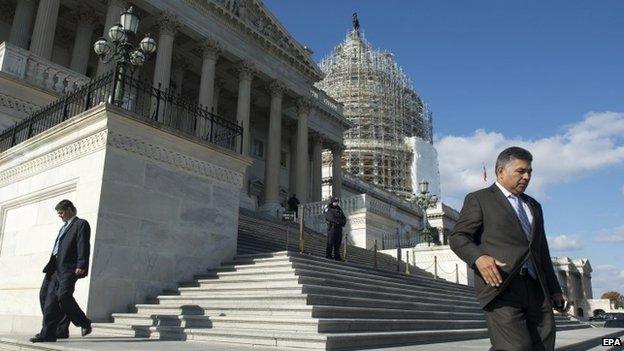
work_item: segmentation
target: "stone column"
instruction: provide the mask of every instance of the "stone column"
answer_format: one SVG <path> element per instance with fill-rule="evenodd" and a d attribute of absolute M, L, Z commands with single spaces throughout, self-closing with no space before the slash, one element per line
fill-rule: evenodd
<path fill-rule="evenodd" d="M 315 135 L 312 140 L 312 162 L 313 168 L 311 173 L 312 177 L 312 193 L 310 197 L 313 202 L 321 201 L 322 197 L 322 139 L 320 135 Z"/>
<path fill-rule="evenodd" d="M 169 88 L 171 76 L 171 68 L 173 49 L 173 45 L 175 34 L 178 28 L 178 24 L 176 18 L 172 15 L 168 13 L 162 13 L 158 21 L 159 33 L 157 52 L 154 71 L 153 83 L 153 87 L 165 90 Z M 166 122 L 164 119 L 163 109 L 160 108 L 157 118 L 159 122 Z M 152 108 L 156 109 L 156 104 L 152 103 Z"/>
<path fill-rule="evenodd" d="M 58 17 L 58 13 L 60 5 L 60 0 L 40 0 L 38 8 L 30 47 L 30 51 L 34 54 L 48 60 L 51 60 L 54 41 L 54 36 Z"/>
<path fill-rule="evenodd" d="M 18 0 L 9 36 L 9 42 L 24 49 L 28 49 L 28 43 L 31 34 L 33 21 L 33 14 L 35 11 L 35 7 L 36 3 L 35 0 Z"/>
<path fill-rule="evenodd" d="M 72 70 L 84 75 L 86 72 L 90 54 L 92 49 L 92 42 L 91 40 L 95 24 L 97 19 L 96 15 L 93 11 L 86 9 L 81 9 L 79 13 L 78 13 L 76 33 L 72 53 L 70 67 Z"/>
<path fill-rule="evenodd" d="M 206 38 L 201 46 L 203 57 L 198 103 L 209 111 L 214 113 L 214 107 L 213 103 L 214 95 L 214 89 L 216 66 L 217 60 L 220 53 L 220 45 L 214 40 L 210 38 Z M 205 138 L 209 137 L 210 129 L 210 122 L 199 118 L 197 125 L 196 135 Z"/>
<path fill-rule="evenodd" d="M 104 37 L 108 40 L 110 40 L 108 33 L 109 29 L 115 24 L 120 23 L 120 14 L 126 9 L 127 5 L 126 1 L 120 0 L 108 0 L 108 4 L 105 22 L 102 37 Z M 98 60 L 97 75 L 98 76 L 102 75 L 114 69 L 115 64 L 113 60 L 107 64 L 104 63 L 100 60 Z"/>
<path fill-rule="evenodd" d="M 270 111 L 267 154 L 265 166 L 265 202 L 263 206 L 263 211 L 271 215 L 275 215 L 282 210 L 279 201 L 279 188 L 280 168 L 281 146 L 282 103 L 283 94 L 286 88 L 278 81 L 273 81 L 270 85 L 271 100 L 270 105 Z"/>
<path fill-rule="evenodd" d="M 237 106 L 237 123 L 242 126 L 243 130 L 242 141 L 242 156 L 250 156 L 250 119 L 251 85 L 254 74 L 253 66 L 247 62 L 241 62 L 237 67 L 239 78 Z"/>
<path fill-rule="evenodd" d="M 224 82 L 219 79 L 215 78 L 214 88 L 213 101 L 213 106 L 214 114 L 219 115 L 219 103 L 221 92 L 224 86 L 225 86 Z"/>
<path fill-rule="evenodd" d="M 308 155 L 308 118 L 310 111 L 310 103 L 307 99 L 301 98 L 297 100 L 297 113 L 298 117 L 297 124 L 295 162 L 295 183 L 294 192 L 297 196 L 302 204 L 308 201 L 307 187 L 308 181 L 308 164 L 309 160 Z"/>
<path fill-rule="evenodd" d="M 341 163 L 342 153 L 343 149 L 341 145 L 337 145 L 332 148 L 332 195 L 337 197 L 341 197 L 342 181 L 342 172 Z"/>

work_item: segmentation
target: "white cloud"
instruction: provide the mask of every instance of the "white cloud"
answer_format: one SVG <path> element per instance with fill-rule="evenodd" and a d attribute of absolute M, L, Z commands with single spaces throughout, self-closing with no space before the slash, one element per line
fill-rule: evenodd
<path fill-rule="evenodd" d="M 599 233 L 595 239 L 595 241 L 600 242 L 624 242 L 624 225 L 614 229 L 611 231 L 603 231 Z"/>
<path fill-rule="evenodd" d="M 560 235 L 548 238 L 548 241 L 551 253 L 554 252 L 567 252 L 580 250 L 582 247 L 577 238 L 563 234 L 564 235 Z"/>
<path fill-rule="evenodd" d="M 624 294 L 624 270 L 623 270 L 612 265 L 601 265 L 593 267 L 592 278 L 592 288 L 594 292 L 594 298 L 599 298 L 604 292 L 611 291 L 617 291 Z"/>
<path fill-rule="evenodd" d="M 494 180 L 493 167 L 496 157 L 504 148 L 515 145 L 527 148 L 534 156 L 533 168 L 534 172 L 529 189 L 529 193 L 543 193 L 548 185 L 572 180 L 608 166 L 624 163 L 624 112 L 592 112 L 587 114 L 582 121 L 563 127 L 560 133 L 540 139 L 509 138 L 498 132 L 489 132 L 481 129 L 468 136 L 443 136 L 436 143 L 439 159 L 442 190 L 444 196 L 462 198 L 467 193 L 487 185 L 483 180 L 483 162 L 485 162 L 489 184 Z"/>

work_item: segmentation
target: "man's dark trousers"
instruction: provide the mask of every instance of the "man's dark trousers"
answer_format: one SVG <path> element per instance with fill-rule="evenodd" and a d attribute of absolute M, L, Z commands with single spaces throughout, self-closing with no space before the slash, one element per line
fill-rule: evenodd
<path fill-rule="evenodd" d="M 341 257 L 340 252 L 340 248 L 342 240 L 342 230 L 335 229 L 328 231 L 328 235 L 326 247 L 326 257 L 335 259 L 340 261 Z"/>
<path fill-rule="evenodd" d="M 491 351 L 495 350 L 516 351 L 534 351 L 553 350 L 555 341 L 555 323 L 550 302 L 545 299 L 543 291 L 539 283 L 527 274 L 521 274 L 511 279 L 507 288 L 486 306 L 484 310 L 492 345 Z"/>
<path fill-rule="evenodd" d="M 56 332 L 61 321 L 64 317 L 68 317 L 71 322 L 80 327 L 89 327 L 91 323 L 74 299 L 73 294 L 77 278 L 74 272 L 70 270 L 61 272 L 55 270 L 51 275 L 44 306 L 43 315 L 43 326 L 40 334 L 42 338 L 49 339 L 56 339 Z"/>
<path fill-rule="evenodd" d="M 45 274 L 45 276 L 41 286 L 39 298 L 40 298 L 40 303 L 42 314 L 44 313 L 45 303 L 48 294 L 48 290 L 50 286 L 51 274 Z M 62 336 L 69 336 L 69 327 L 70 321 L 68 317 L 64 316 L 58 325 L 56 333 L 57 337 Z"/>

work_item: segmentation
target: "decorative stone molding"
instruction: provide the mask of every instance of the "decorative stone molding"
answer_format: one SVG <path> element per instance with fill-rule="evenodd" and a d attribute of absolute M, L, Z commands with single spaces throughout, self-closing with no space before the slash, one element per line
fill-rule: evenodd
<path fill-rule="evenodd" d="M 251 62 L 243 60 L 244 61 L 241 61 L 236 65 L 235 70 L 238 74 L 240 80 L 252 80 L 255 73 L 254 65 Z"/>
<path fill-rule="evenodd" d="M 236 29 L 241 33 L 265 48 L 269 52 L 281 57 L 289 64 L 300 70 L 314 81 L 322 79 L 322 73 L 316 65 L 307 51 L 291 37 L 289 33 L 276 21 L 261 2 L 250 0 L 184 0 L 191 6 L 207 17 L 217 16 L 231 27 Z"/>
<path fill-rule="evenodd" d="M 12 182 L 25 178 L 31 175 L 37 174 L 85 155 L 95 152 L 104 148 L 106 144 L 107 131 L 105 130 L 79 140 L 48 153 L 44 155 L 31 160 L 4 171 L 0 172 L 0 187 Z"/>
<path fill-rule="evenodd" d="M 203 176 L 209 177 L 234 186 L 238 188 L 242 187 L 243 181 L 243 175 L 234 171 L 190 157 L 186 155 L 171 151 L 160 146 L 149 144 L 141 140 L 113 132 L 109 132 L 107 144 L 116 148 L 140 155 L 156 161 L 162 162 L 181 169 Z"/>
<path fill-rule="evenodd" d="M 166 11 L 160 13 L 158 21 L 156 25 L 161 35 L 165 34 L 168 35 L 174 36 L 180 27 L 180 23 L 175 15 Z"/>
<path fill-rule="evenodd" d="M 30 115 L 38 110 L 40 106 L 31 103 L 27 101 L 0 93 L 0 106 L 9 108 L 10 109 L 25 113 Z"/>
<path fill-rule="evenodd" d="M 286 88 L 284 84 L 277 80 L 274 80 L 270 82 L 269 87 L 269 91 L 272 97 L 277 96 L 281 97 L 286 90 Z"/>

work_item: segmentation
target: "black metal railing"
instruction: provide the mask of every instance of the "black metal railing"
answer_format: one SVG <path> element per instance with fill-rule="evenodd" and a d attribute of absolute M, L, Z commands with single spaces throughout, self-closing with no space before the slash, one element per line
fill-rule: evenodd
<path fill-rule="evenodd" d="M 421 243 L 426 243 L 428 242 L 432 245 L 440 244 L 438 234 L 438 230 L 435 228 L 430 228 L 430 233 L 426 237 L 421 231 L 400 234 L 398 237 L 396 233 L 383 234 L 381 242 L 381 248 L 384 249 L 407 248 L 415 247 L 417 245 Z"/>
<path fill-rule="evenodd" d="M 101 103 L 113 103 L 121 108 L 157 123 L 166 125 L 182 133 L 194 136 L 228 149 L 240 153 L 242 149 L 242 138 L 243 128 L 237 124 L 211 113 L 208 109 L 180 95 L 168 91 L 153 87 L 151 83 L 135 79 L 130 76 L 120 77 L 113 72 L 93 80 L 88 84 L 62 97 L 20 122 L 0 133 L 0 153 L 51 128 L 56 125 Z M 113 101 L 114 91 L 123 87 L 123 97 Z"/>

